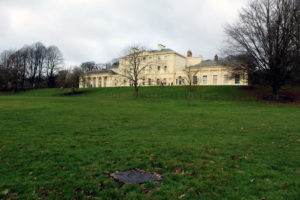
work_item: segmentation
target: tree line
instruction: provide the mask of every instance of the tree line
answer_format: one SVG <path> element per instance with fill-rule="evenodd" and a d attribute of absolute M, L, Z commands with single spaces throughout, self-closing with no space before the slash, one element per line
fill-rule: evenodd
<path fill-rule="evenodd" d="M 70 69 L 65 69 L 63 55 L 59 48 L 54 45 L 47 47 L 39 41 L 31 45 L 26 45 L 20 49 L 16 50 L 5 50 L 0 55 L 0 91 L 20 91 L 29 89 L 44 88 L 71 88 L 75 89 L 78 88 L 80 76 L 87 72 L 97 70 L 106 69 L 118 65 L 118 59 L 114 59 L 107 63 L 101 64 L 97 64 L 93 61 L 84 62 L 78 67 L 74 67 Z"/>
<path fill-rule="evenodd" d="M 48 47 L 44 46 L 40 41 L 31 45 L 27 45 L 18 50 L 7 50 L 3 51 L 0 55 L 0 90 L 15 90 L 13 91 L 21 90 L 39 88 L 43 87 L 47 87 L 51 88 L 55 87 L 55 80 L 59 70 L 63 65 L 63 55 L 57 47 L 53 45 Z"/>

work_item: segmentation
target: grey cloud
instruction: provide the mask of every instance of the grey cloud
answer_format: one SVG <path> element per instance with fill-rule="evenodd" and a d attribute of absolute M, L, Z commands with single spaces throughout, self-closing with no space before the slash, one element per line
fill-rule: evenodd
<path fill-rule="evenodd" d="M 104 62 L 119 56 L 121 51 L 127 46 L 131 44 L 140 43 L 155 49 L 157 43 L 162 43 L 184 55 L 188 49 L 192 50 L 194 55 L 203 55 L 205 59 L 212 58 L 214 54 L 218 51 L 223 39 L 223 25 L 227 22 L 232 22 L 237 14 L 237 10 L 248 0 L 205 0 L 201 1 L 197 0 L 188 0 L 184 1 L 176 0 L 83 0 L 1 0 L 0 7 L 0 51 L 12 48 L 19 48 L 24 45 L 39 41 L 49 45 L 53 44 L 59 47 L 63 53 L 67 64 L 79 64 L 84 61 L 91 60 L 98 62 Z"/>

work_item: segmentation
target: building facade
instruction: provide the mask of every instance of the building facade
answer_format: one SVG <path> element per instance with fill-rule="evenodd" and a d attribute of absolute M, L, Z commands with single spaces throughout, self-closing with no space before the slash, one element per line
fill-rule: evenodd
<path fill-rule="evenodd" d="M 170 49 L 165 48 L 163 45 L 158 45 L 157 50 L 145 51 L 141 52 L 139 60 L 141 72 L 139 75 L 139 86 L 182 86 L 191 83 L 194 85 L 248 85 L 246 74 L 232 76 L 232 67 L 223 65 L 216 57 L 214 61 L 209 60 L 203 61 L 201 56 L 197 57 L 193 57 L 191 51 L 188 51 L 186 57 Z M 130 70 L 131 64 L 130 56 L 126 56 L 119 58 L 119 66 L 104 70 L 100 70 L 88 72 L 81 78 L 79 88 L 101 87 L 127 87 L 132 85 L 132 81 L 123 73 L 127 70 Z"/>

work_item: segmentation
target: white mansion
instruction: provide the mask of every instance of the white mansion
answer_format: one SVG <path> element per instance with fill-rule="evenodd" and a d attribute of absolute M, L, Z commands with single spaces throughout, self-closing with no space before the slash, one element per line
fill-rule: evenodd
<path fill-rule="evenodd" d="M 158 86 L 162 85 L 169 86 L 176 86 L 187 85 L 190 79 L 193 85 L 247 85 L 247 75 L 238 75 L 232 76 L 232 67 L 223 65 L 216 59 L 213 61 L 210 60 L 206 61 L 202 61 L 202 57 L 193 57 L 191 51 L 188 51 L 186 57 L 170 49 L 165 48 L 165 46 L 159 44 L 157 50 L 143 51 L 143 61 L 145 67 L 140 75 L 139 86 Z M 81 79 L 79 87 L 81 88 L 90 87 L 121 87 L 130 86 L 131 84 L 129 79 L 122 75 L 122 72 L 128 68 L 128 56 L 119 58 L 119 66 L 108 69 L 88 72 Z M 192 77 L 187 73 L 187 69 L 193 73 Z"/>

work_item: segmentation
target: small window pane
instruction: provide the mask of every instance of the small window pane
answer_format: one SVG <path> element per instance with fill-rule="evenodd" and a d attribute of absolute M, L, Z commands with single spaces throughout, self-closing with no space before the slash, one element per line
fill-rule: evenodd
<path fill-rule="evenodd" d="M 206 85 L 207 83 L 207 75 L 204 75 L 203 78 L 203 84 Z"/>
<path fill-rule="evenodd" d="M 197 76 L 193 76 L 193 84 L 196 85 L 198 84 L 198 77 Z"/>

